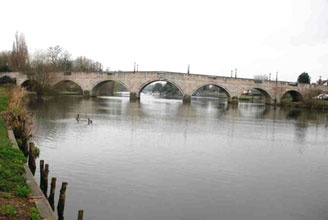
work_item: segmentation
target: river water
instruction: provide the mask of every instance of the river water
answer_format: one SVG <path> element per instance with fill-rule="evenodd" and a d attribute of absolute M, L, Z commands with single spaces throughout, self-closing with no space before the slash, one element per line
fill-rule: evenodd
<path fill-rule="evenodd" d="M 76 219 L 79 208 L 85 210 L 85 219 L 94 220 L 219 220 L 319 220 L 328 219 L 328 127 L 327 114 L 269 107 L 260 104 L 240 103 L 237 107 L 218 100 L 194 99 L 190 105 L 185 105 L 179 100 L 154 99 L 144 95 L 139 102 L 131 103 L 128 98 L 102 97 L 85 99 L 81 97 L 62 97 L 49 100 L 30 107 L 33 114 L 35 141 L 41 150 L 40 158 L 50 164 L 49 182 L 52 177 L 57 177 L 56 199 L 58 199 L 59 189 L 62 181 L 68 181 L 65 212 L 65 219 Z M 79 112 L 82 119 L 79 123 L 74 119 Z M 93 121 L 92 126 L 86 123 L 89 116 Z"/>

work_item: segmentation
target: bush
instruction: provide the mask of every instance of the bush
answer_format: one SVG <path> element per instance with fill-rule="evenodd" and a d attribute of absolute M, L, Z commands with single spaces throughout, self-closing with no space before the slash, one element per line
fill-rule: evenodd
<path fill-rule="evenodd" d="M 5 198 L 10 199 L 12 197 L 11 193 L 2 193 L 2 197 Z"/>
<path fill-rule="evenodd" d="M 9 84 L 16 84 L 16 80 L 11 78 L 12 77 L 6 76 L 2 76 L 4 77 L 0 77 L 0 85 Z"/>
<path fill-rule="evenodd" d="M 287 98 L 282 98 L 281 101 L 281 103 L 288 103 L 293 101 L 294 100 L 290 97 L 285 97 Z"/>
<path fill-rule="evenodd" d="M 33 155 L 36 160 L 39 156 L 40 154 L 40 149 L 38 147 L 34 146 L 33 151 Z"/>
<path fill-rule="evenodd" d="M 299 76 L 297 80 L 298 83 L 301 83 L 310 84 L 310 81 L 311 79 L 308 73 L 304 72 L 300 75 Z"/>
<path fill-rule="evenodd" d="M 10 72 L 10 69 L 8 65 L 2 65 L 4 66 L 0 66 L 0 72 Z"/>
<path fill-rule="evenodd" d="M 31 208 L 30 212 L 30 216 L 31 220 L 40 220 L 40 217 L 38 209 L 34 208 Z"/>
<path fill-rule="evenodd" d="M 30 190 L 28 187 L 24 186 L 17 186 L 16 192 L 17 196 L 22 197 L 27 197 L 29 196 L 31 191 Z"/>
<path fill-rule="evenodd" d="M 4 211 L 4 214 L 9 216 L 13 216 L 17 214 L 17 213 L 14 207 L 10 205 L 5 205 L 7 206 L 2 206 L 0 207 L 0 211 Z"/>

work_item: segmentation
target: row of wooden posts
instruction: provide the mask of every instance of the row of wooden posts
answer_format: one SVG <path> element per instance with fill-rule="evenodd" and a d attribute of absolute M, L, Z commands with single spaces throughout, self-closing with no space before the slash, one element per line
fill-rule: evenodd
<path fill-rule="evenodd" d="M 49 197 L 47 194 L 48 190 L 48 183 L 49 165 L 44 163 L 44 160 L 40 160 L 40 188 L 43 193 L 48 200 L 49 203 L 53 211 L 55 211 L 55 199 L 56 182 L 56 178 L 52 176 L 50 187 Z M 66 182 L 62 182 L 59 198 L 57 206 L 57 210 L 58 220 L 64 220 L 64 211 L 66 196 L 66 190 L 68 183 Z M 31 171 L 33 175 L 35 175 L 36 167 L 35 159 L 33 154 L 34 148 L 34 144 L 30 143 L 29 149 L 29 153 L 28 164 Z M 83 210 L 79 210 L 78 215 L 78 220 L 83 220 L 83 215 L 84 211 Z"/>

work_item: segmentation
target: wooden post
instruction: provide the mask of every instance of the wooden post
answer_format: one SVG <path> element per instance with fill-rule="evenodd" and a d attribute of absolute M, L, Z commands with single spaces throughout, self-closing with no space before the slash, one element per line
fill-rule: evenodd
<path fill-rule="evenodd" d="M 25 157 L 26 157 L 29 155 L 29 151 L 28 147 L 29 149 L 28 142 L 28 141 L 26 137 L 23 137 L 21 138 L 22 142 L 22 150 Z"/>
<path fill-rule="evenodd" d="M 42 189 L 43 184 L 43 180 L 44 166 L 44 160 L 40 160 L 40 188 Z"/>
<path fill-rule="evenodd" d="M 50 205 L 53 211 L 55 211 L 54 203 L 54 199 L 56 186 L 56 179 L 54 176 L 51 180 L 51 187 L 48 199 Z"/>
<path fill-rule="evenodd" d="M 43 174 L 43 184 L 41 188 L 41 189 L 43 192 L 46 198 L 47 196 L 48 182 L 49 166 L 50 165 L 46 164 L 45 167 Z"/>
<path fill-rule="evenodd" d="M 33 153 L 34 151 L 34 143 L 30 143 L 29 148 L 29 154 L 28 161 L 28 165 L 34 177 L 35 174 L 36 168 L 35 158 Z"/>
<path fill-rule="evenodd" d="M 58 220 L 64 220 L 64 211 L 65 203 L 66 195 L 65 197 L 66 188 L 68 183 L 67 182 L 63 182 L 61 187 L 60 192 L 58 204 L 57 206 Z"/>
<path fill-rule="evenodd" d="M 79 210 L 78 215 L 78 219 L 76 220 L 83 220 L 83 213 L 84 211 L 83 210 Z"/>

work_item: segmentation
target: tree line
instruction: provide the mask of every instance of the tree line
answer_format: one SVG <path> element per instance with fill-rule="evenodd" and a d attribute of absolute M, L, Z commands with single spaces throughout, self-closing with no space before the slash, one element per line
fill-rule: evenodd
<path fill-rule="evenodd" d="M 299 83 L 310 84 L 311 82 L 311 78 L 307 72 L 304 72 L 302 73 L 298 76 L 297 81 Z M 271 80 L 271 77 L 269 75 L 265 74 L 257 74 L 259 75 L 254 75 L 254 79 L 257 80 L 264 81 Z"/>
<path fill-rule="evenodd" d="M 20 72 L 26 74 L 30 83 L 29 88 L 35 92 L 36 92 L 38 98 L 41 98 L 45 94 L 52 91 L 52 85 L 56 78 L 56 72 L 103 72 L 103 67 L 101 63 L 92 60 L 86 57 L 82 56 L 73 59 L 71 54 L 66 50 L 59 46 L 50 47 L 44 50 L 39 50 L 30 56 L 24 34 L 16 32 L 15 37 L 11 51 L 0 51 L 0 72 Z"/>
<path fill-rule="evenodd" d="M 42 69 L 43 71 L 52 72 L 103 72 L 103 66 L 100 62 L 94 61 L 84 56 L 80 56 L 74 59 L 73 59 L 71 54 L 66 50 L 65 50 L 59 45 L 48 48 L 44 50 L 38 50 L 33 55 L 29 54 L 28 47 L 25 38 L 24 34 L 16 32 L 15 37 L 11 51 L 0 51 L 0 72 L 15 72 L 30 73 L 35 72 Z"/>

